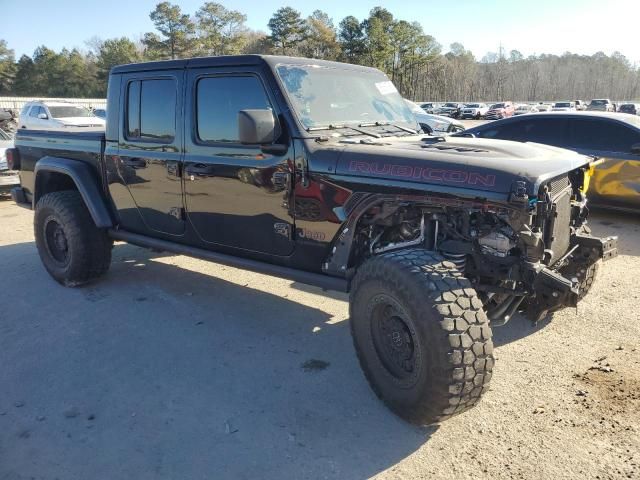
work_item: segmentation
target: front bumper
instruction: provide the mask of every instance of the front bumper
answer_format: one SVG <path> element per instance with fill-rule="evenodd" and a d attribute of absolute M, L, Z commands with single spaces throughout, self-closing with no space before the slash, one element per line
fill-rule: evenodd
<path fill-rule="evenodd" d="M 574 234 L 571 238 L 570 249 L 553 267 L 546 267 L 538 263 L 529 265 L 529 277 L 535 296 L 531 301 L 527 309 L 527 314 L 532 320 L 538 321 L 548 313 L 564 307 L 576 307 L 581 297 L 582 282 L 589 268 L 598 261 L 608 261 L 618 255 L 617 241 L 619 237 L 613 236 L 602 238 L 594 237 L 584 234 Z"/>

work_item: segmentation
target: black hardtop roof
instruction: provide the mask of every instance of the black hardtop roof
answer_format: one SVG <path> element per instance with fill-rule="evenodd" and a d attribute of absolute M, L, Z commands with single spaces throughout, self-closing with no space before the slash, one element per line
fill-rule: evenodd
<path fill-rule="evenodd" d="M 213 67 L 220 66 L 235 66 L 266 65 L 272 68 L 278 64 L 320 65 L 321 66 L 346 68 L 363 71 L 378 71 L 370 67 L 323 60 L 296 57 L 282 56 L 260 55 L 250 54 L 252 55 L 229 55 L 206 57 L 198 57 L 186 59 L 157 61 L 137 63 L 116 66 L 111 69 L 111 74 L 115 74 L 150 71 Z"/>

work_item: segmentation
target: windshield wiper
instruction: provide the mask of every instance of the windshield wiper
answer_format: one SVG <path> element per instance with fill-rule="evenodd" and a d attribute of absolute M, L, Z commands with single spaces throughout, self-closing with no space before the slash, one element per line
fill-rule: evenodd
<path fill-rule="evenodd" d="M 376 138 L 382 138 L 381 135 L 373 132 L 369 132 L 365 130 L 362 130 L 353 126 L 346 125 L 342 124 L 330 124 L 326 126 L 308 127 L 307 126 L 306 131 L 309 132 L 327 130 L 345 129 L 350 129 L 359 133 L 370 136 Z M 363 125 L 357 125 L 360 127 Z"/>
<path fill-rule="evenodd" d="M 362 123 L 358 125 L 358 127 L 362 127 L 383 126 L 392 126 L 399 129 L 409 133 L 414 134 L 418 133 L 416 130 L 396 124 L 394 124 L 390 122 L 381 122 L 375 121 L 377 122 L 372 122 Z"/>

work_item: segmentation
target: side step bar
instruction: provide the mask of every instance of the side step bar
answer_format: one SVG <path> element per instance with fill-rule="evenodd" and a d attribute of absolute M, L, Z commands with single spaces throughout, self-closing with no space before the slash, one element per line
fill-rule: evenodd
<path fill-rule="evenodd" d="M 143 247 L 199 258 L 223 265 L 234 267 L 315 286 L 327 290 L 342 292 L 349 292 L 349 283 L 346 279 L 327 275 L 304 271 L 251 259 L 244 258 L 171 242 L 121 230 L 108 229 L 108 233 L 111 238 Z"/>

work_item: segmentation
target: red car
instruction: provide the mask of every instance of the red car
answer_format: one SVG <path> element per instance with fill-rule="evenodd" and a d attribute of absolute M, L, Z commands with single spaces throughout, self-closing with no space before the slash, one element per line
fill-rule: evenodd
<path fill-rule="evenodd" d="M 491 105 L 491 106 L 485 117 L 487 119 L 493 120 L 494 119 L 500 119 L 510 117 L 514 115 L 515 110 L 512 102 L 503 102 Z"/>

